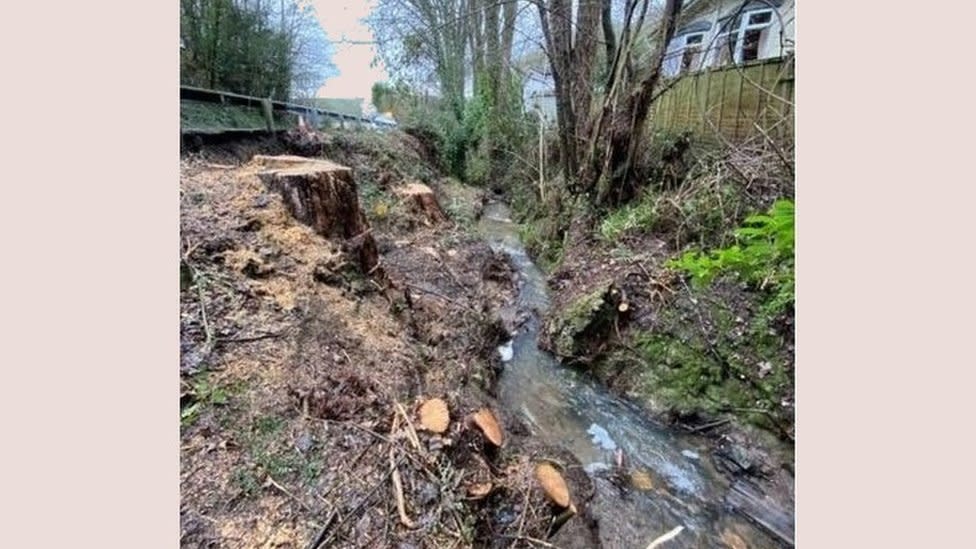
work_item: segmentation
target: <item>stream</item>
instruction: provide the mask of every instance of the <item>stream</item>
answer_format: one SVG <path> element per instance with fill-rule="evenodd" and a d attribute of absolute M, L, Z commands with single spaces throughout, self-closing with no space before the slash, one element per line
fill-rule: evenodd
<path fill-rule="evenodd" d="M 534 435 L 549 444 L 566 448 L 578 458 L 593 481 L 596 492 L 590 504 L 599 525 L 604 546 L 643 549 L 655 538 L 679 526 L 684 529 L 661 548 L 722 547 L 780 548 L 793 546 L 793 516 L 742 482 L 734 483 L 717 471 L 710 458 L 709 446 L 699 437 L 678 433 L 654 422 L 635 405 L 610 393 L 605 387 L 562 365 L 551 355 L 537 348 L 539 317 L 550 306 L 545 277 L 527 255 L 506 205 L 493 201 L 486 206 L 478 228 L 494 250 L 508 255 L 520 278 L 516 307 L 520 310 L 535 311 L 509 342 L 499 348 L 505 366 L 497 388 L 502 405 L 520 415 Z M 627 473 L 619 476 L 625 483 L 610 481 L 618 452 L 624 454 Z"/>

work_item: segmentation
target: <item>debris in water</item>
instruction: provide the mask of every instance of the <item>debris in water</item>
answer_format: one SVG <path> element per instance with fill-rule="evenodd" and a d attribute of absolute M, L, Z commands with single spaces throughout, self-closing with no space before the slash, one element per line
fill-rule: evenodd
<path fill-rule="evenodd" d="M 599 472 L 604 471 L 608 471 L 612 469 L 608 464 L 601 462 L 594 462 L 584 466 L 584 471 L 588 474 L 593 475 Z"/>
<path fill-rule="evenodd" d="M 683 526 L 679 526 L 657 538 L 650 543 L 647 547 L 647 549 L 653 549 L 659 546 L 665 542 L 671 540 L 683 531 L 684 527 Z"/>
<path fill-rule="evenodd" d="M 592 442 L 604 449 L 609 451 L 613 451 L 617 449 L 617 444 L 612 439 L 606 429 L 596 424 L 591 424 L 587 431 L 587 433 L 593 437 Z"/>
<path fill-rule="evenodd" d="M 686 457 L 690 459 L 697 460 L 700 458 L 699 454 L 693 451 L 689 450 L 682 450 L 681 453 Z"/>
<path fill-rule="evenodd" d="M 636 470 L 631 475 L 631 484 L 640 491 L 648 491 L 652 490 L 654 486 L 652 478 L 649 472 L 645 470 Z"/>
<path fill-rule="evenodd" d="M 513 340 L 509 340 L 507 343 L 498 347 L 498 351 L 501 356 L 502 362 L 506 362 L 510 361 L 513 357 L 514 353 L 513 348 Z"/>

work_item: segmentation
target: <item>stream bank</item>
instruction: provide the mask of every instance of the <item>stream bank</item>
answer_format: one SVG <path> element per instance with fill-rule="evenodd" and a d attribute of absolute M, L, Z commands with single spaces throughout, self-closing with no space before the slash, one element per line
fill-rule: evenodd
<path fill-rule="evenodd" d="M 640 547 L 679 524 L 685 528 L 672 546 L 779 547 L 772 529 L 788 536 L 780 507 L 747 484 L 735 485 L 711 464 L 708 446 L 687 437 L 676 437 L 633 405 L 615 398 L 539 353 L 535 343 L 546 301 L 545 278 L 535 269 L 509 223 L 503 237 L 508 247 L 476 233 L 475 222 L 503 217 L 480 191 L 442 177 L 407 136 L 339 134 L 318 137 L 318 142 L 266 151 L 261 144 L 205 151 L 184 157 L 181 167 L 182 280 L 181 305 L 181 545 L 188 547 L 539 547 L 542 540 L 557 547 Z M 392 292 L 356 269 L 342 240 L 324 238 L 291 217 L 280 197 L 266 187 L 250 157 L 259 152 L 314 153 L 352 167 L 361 205 L 375 237 L 382 267 L 396 289 Z M 554 463 L 563 474 L 577 512 L 550 538 L 552 518 L 559 513 L 540 491 L 531 471 L 542 461 Z M 438 222 L 416 211 L 398 190 L 418 180 L 430 185 L 449 219 Z M 417 430 L 417 406 L 433 397 L 444 399 L 450 411 L 450 429 L 441 435 Z M 484 407 L 494 411 L 507 437 L 502 449 L 493 450 L 472 430 L 467 418 Z M 750 508 L 767 526 L 755 527 L 733 509 Z"/>

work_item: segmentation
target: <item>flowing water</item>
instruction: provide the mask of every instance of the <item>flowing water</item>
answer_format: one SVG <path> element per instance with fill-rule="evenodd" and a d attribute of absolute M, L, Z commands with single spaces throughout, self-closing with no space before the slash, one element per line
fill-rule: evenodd
<path fill-rule="evenodd" d="M 535 436 L 549 443 L 566 448 L 578 458 L 594 481 L 596 493 L 590 505 L 600 524 L 601 536 L 608 547 L 644 548 L 656 537 L 680 525 L 684 529 L 662 548 L 735 546 L 730 531 L 749 547 L 766 548 L 790 547 L 792 536 L 792 514 L 777 509 L 748 490 L 731 490 L 730 482 L 713 468 L 706 445 L 697 438 L 674 433 L 648 419 L 647 414 L 628 402 L 613 395 L 602 386 L 559 364 L 556 359 L 536 346 L 540 318 L 533 313 L 510 342 L 498 349 L 506 366 L 499 381 L 499 396 L 503 405 L 521 415 Z M 501 203 L 489 203 L 478 227 L 493 249 L 508 254 L 521 279 L 517 300 L 519 310 L 545 312 L 549 305 L 545 277 L 526 254 L 507 208 Z M 613 467 L 619 451 L 626 457 L 624 474 Z M 608 480 L 613 472 L 630 487 Z"/>

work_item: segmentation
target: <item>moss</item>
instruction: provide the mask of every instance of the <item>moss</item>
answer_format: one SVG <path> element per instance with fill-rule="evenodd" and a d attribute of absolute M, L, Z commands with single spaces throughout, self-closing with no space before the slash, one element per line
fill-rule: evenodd
<path fill-rule="evenodd" d="M 678 417 L 691 415 L 712 416 L 723 413 L 731 413 L 748 423 L 773 431 L 792 421 L 789 411 L 780 406 L 781 399 L 792 395 L 792 360 L 786 350 L 789 341 L 769 328 L 769 319 L 761 308 L 750 302 L 739 303 L 738 314 L 724 304 L 730 299 L 717 300 L 705 294 L 696 294 L 695 301 L 686 296 L 661 309 L 652 327 L 625 333 L 626 341 L 592 365 L 592 371 L 599 377 L 633 395 L 654 411 Z M 756 313 L 749 314 L 745 306 L 751 304 Z M 581 302 L 578 310 L 585 310 Z"/>
<path fill-rule="evenodd" d="M 610 283 L 589 294 L 581 296 L 553 316 L 549 323 L 548 332 L 552 348 L 557 355 L 565 357 L 577 357 L 587 355 L 592 351 L 592 344 L 601 339 L 609 328 L 615 311 L 615 305 L 612 298 L 614 290 Z"/>
<path fill-rule="evenodd" d="M 527 251 L 542 271 L 546 273 L 552 273 L 561 263 L 565 255 L 565 245 L 560 226 L 551 218 L 540 218 L 522 222 L 519 226 L 519 236 Z"/>

